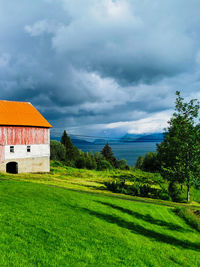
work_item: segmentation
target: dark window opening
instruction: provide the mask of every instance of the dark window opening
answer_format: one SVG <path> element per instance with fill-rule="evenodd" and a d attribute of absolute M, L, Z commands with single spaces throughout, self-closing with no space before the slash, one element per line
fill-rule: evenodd
<path fill-rule="evenodd" d="M 17 174 L 18 172 L 18 163 L 16 162 L 10 162 L 6 164 L 6 172 L 8 173 Z"/>
<path fill-rule="evenodd" d="M 10 152 L 13 153 L 14 153 L 14 146 L 10 146 Z"/>
<path fill-rule="evenodd" d="M 31 146 L 27 146 L 27 152 L 31 152 Z"/>

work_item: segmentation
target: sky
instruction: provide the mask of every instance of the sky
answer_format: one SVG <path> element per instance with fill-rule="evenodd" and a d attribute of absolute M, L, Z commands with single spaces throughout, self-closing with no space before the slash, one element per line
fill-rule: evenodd
<path fill-rule="evenodd" d="M 14 1 L 0 0 L 0 99 L 16 101 L 27 101 L 32 103 L 45 117 L 53 126 L 52 135 L 59 136 L 65 128 L 71 134 L 106 136 L 121 136 L 126 133 L 135 134 L 162 132 L 174 110 L 175 93 L 178 89 L 186 100 L 193 98 L 200 99 L 200 0 L 194 0 L 89 0 L 26 0 Z"/>

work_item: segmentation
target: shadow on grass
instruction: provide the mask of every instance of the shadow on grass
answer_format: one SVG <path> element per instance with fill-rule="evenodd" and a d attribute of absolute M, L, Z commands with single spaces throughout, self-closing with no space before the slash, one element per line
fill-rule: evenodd
<path fill-rule="evenodd" d="M 122 228 L 130 230 L 132 233 L 141 235 L 159 242 L 162 242 L 174 246 L 182 248 L 189 249 L 197 251 L 200 251 L 200 243 L 193 243 L 189 241 L 183 241 L 169 235 L 159 233 L 153 230 L 151 230 L 144 228 L 144 227 L 133 222 L 129 222 L 120 218 L 120 217 L 115 216 L 108 214 L 102 213 L 95 211 L 90 210 L 86 208 L 80 208 L 82 211 L 105 221 L 109 223 L 115 224 Z"/>
<path fill-rule="evenodd" d="M 186 229 L 176 224 L 170 223 L 171 222 L 166 222 L 162 220 L 153 218 L 152 216 L 148 214 L 146 215 L 130 210 L 113 204 L 105 202 L 99 201 L 95 201 L 98 203 L 108 206 L 112 208 L 128 214 L 135 217 L 135 218 L 140 219 L 149 223 L 165 227 L 169 229 L 170 230 L 174 231 L 187 232 L 191 232 L 191 230 Z"/>
<path fill-rule="evenodd" d="M 87 184 L 79 183 L 70 182 L 70 184 L 74 185 L 78 185 L 78 186 L 90 188 L 96 190 L 106 190 L 106 188 L 104 186 L 100 185 L 91 185 Z"/>

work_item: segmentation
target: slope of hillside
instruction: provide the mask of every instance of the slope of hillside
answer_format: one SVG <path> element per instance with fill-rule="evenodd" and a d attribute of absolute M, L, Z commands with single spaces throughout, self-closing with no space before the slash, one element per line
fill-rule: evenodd
<path fill-rule="evenodd" d="M 75 192 L 68 189 L 36 183 L 20 181 L 4 176 L 0 183 L 0 201 L 1 205 L 0 214 L 0 266 L 124 266 L 200 266 L 200 234 L 189 226 L 173 212 L 172 208 L 164 206 L 148 204 L 113 198 L 112 196 L 96 195 L 86 192 Z"/>

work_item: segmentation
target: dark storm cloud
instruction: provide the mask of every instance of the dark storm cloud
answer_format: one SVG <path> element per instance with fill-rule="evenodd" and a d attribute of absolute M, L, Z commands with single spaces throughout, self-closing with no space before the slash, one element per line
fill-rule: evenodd
<path fill-rule="evenodd" d="M 200 18 L 198 12 L 200 5 L 198 0 L 185 1 L 181 0 L 173 1 L 145 0 L 120 0 L 116 1 L 106 0 L 75 0 L 45 0 L 10 2 L 2 0 L 0 6 L 0 98 L 9 100 L 30 101 L 45 115 L 55 127 L 74 129 L 79 132 L 85 127 L 89 130 L 99 129 L 103 127 L 111 129 L 123 127 L 127 131 L 150 131 L 151 127 L 142 127 L 142 123 L 152 124 L 152 131 L 161 130 L 160 120 L 164 117 L 169 115 L 173 106 L 175 90 L 180 89 L 186 97 L 199 97 L 200 36 L 199 32 Z M 130 121 L 138 127 L 132 127 Z"/>

